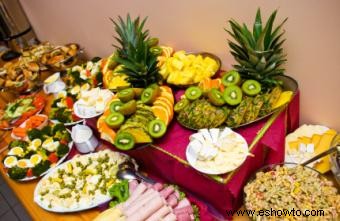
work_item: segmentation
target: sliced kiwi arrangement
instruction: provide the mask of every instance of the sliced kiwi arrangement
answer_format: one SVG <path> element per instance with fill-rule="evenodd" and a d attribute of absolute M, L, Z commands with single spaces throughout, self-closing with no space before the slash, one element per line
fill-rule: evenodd
<path fill-rule="evenodd" d="M 109 114 L 105 119 L 106 124 L 110 127 L 114 129 L 116 129 L 120 127 L 123 123 L 125 119 L 124 115 L 120 113 L 116 112 L 113 112 Z"/>
<path fill-rule="evenodd" d="M 123 102 L 127 102 L 133 99 L 134 99 L 135 96 L 135 92 L 133 88 L 126 88 L 128 89 L 124 89 L 118 92 L 117 95 L 119 99 Z"/>
<path fill-rule="evenodd" d="M 243 94 L 241 88 L 235 85 L 233 85 L 226 88 L 223 93 L 223 97 L 226 103 L 232 106 L 233 106 L 237 105 L 241 103 Z"/>
<path fill-rule="evenodd" d="M 242 89 L 245 94 L 249 96 L 254 96 L 260 93 L 261 91 L 261 85 L 258 81 L 254 80 L 248 80 L 244 81 L 242 85 Z"/>
<path fill-rule="evenodd" d="M 118 149 L 123 150 L 129 150 L 133 148 L 135 143 L 135 140 L 133 135 L 127 132 L 120 132 L 116 135 L 115 139 L 114 144 Z"/>
<path fill-rule="evenodd" d="M 126 116 L 131 115 L 136 112 L 137 106 L 137 104 L 135 100 L 131 100 L 125 103 L 121 106 L 120 107 L 118 111 L 119 112 L 124 115 Z"/>
<path fill-rule="evenodd" d="M 200 98 L 202 95 L 202 91 L 199 87 L 195 86 L 192 86 L 187 89 L 186 88 L 185 95 L 185 96 L 188 100 L 193 101 Z"/>
<path fill-rule="evenodd" d="M 225 104 L 225 99 L 224 101 L 223 95 L 218 89 L 214 88 L 210 90 L 207 95 L 209 102 L 216 106 L 221 106 Z"/>
<path fill-rule="evenodd" d="M 166 132 L 167 127 L 166 126 L 166 125 L 162 120 L 156 119 L 150 122 L 148 126 L 148 131 L 151 136 L 151 137 L 155 138 L 159 138 L 163 136 Z"/>
<path fill-rule="evenodd" d="M 241 82 L 241 78 L 240 74 L 236 71 L 234 70 L 230 70 L 232 71 L 227 72 L 223 75 L 221 80 L 223 85 L 226 87 L 233 85 L 239 85 Z"/>
<path fill-rule="evenodd" d="M 119 100 L 111 102 L 110 106 L 109 107 L 110 111 L 113 112 L 117 112 L 121 107 L 124 103 Z"/>
<path fill-rule="evenodd" d="M 178 102 L 175 104 L 174 109 L 175 112 L 178 113 L 187 107 L 190 103 L 190 101 L 188 99 L 184 98 L 182 99 Z"/>
<path fill-rule="evenodd" d="M 155 88 L 149 87 L 144 90 L 143 91 L 141 95 L 141 101 L 145 104 L 152 104 L 159 95 L 160 94 L 160 90 L 159 88 Z"/>
<path fill-rule="evenodd" d="M 164 135 L 167 129 L 167 125 L 161 120 L 156 118 L 152 107 L 154 102 L 161 94 L 161 90 L 160 86 L 156 84 L 152 84 L 146 88 L 126 88 L 119 91 L 115 100 L 110 103 L 109 112 L 104 119 L 105 123 L 117 133 L 113 142 L 118 149 L 125 150 L 132 149 L 136 143 L 151 143 L 153 138 L 158 138 Z"/>

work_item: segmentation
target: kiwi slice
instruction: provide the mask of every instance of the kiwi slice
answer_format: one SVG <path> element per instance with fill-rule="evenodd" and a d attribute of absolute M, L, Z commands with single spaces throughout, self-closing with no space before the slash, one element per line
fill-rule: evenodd
<path fill-rule="evenodd" d="M 207 95 L 208 97 L 209 102 L 214 105 L 217 106 L 221 106 L 225 104 L 225 99 L 224 101 L 223 95 L 218 89 L 214 88 L 210 90 Z"/>
<path fill-rule="evenodd" d="M 254 80 L 246 80 L 242 85 L 242 89 L 245 94 L 249 96 L 254 96 L 260 93 L 261 91 L 261 85 L 258 81 Z"/>
<path fill-rule="evenodd" d="M 161 120 L 157 119 L 156 120 L 152 120 L 148 125 L 148 131 L 151 137 L 155 138 L 159 138 L 163 136 L 166 132 L 167 126 L 166 128 L 166 124 Z"/>
<path fill-rule="evenodd" d="M 131 100 L 126 103 L 125 103 L 119 108 L 118 112 L 119 112 L 124 115 L 127 116 L 125 115 L 130 115 L 136 112 L 137 106 L 136 102 L 135 100 Z"/>
<path fill-rule="evenodd" d="M 145 104 L 152 104 L 158 96 L 160 92 L 159 90 L 151 88 L 152 87 L 147 87 L 149 88 L 146 88 L 143 92 L 141 96 L 141 101 Z"/>
<path fill-rule="evenodd" d="M 105 119 L 106 124 L 110 127 L 114 129 L 116 129 L 120 127 L 124 121 L 124 115 L 121 115 L 123 114 L 116 112 L 112 112 L 114 113 L 109 114 Z"/>
<path fill-rule="evenodd" d="M 187 89 L 186 88 L 185 95 L 187 99 L 192 101 L 197 99 L 201 97 L 202 95 L 202 91 L 199 87 L 195 86 L 192 86 Z"/>
<path fill-rule="evenodd" d="M 127 132 L 119 132 L 116 136 L 114 143 L 115 147 L 121 150 L 129 150 L 133 148 L 135 143 L 135 139 L 132 134 L 131 134 Z"/>
<path fill-rule="evenodd" d="M 117 100 L 118 101 L 115 101 L 111 102 L 110 107 L 109 107 L 111 112 L 117 112 L 123 104 L 122 102 Z"/>
<path fill-rule="evenodd" d="M 175 104 L 174 109 L 175 112 L 178 113 L 186 108 L 190 103 L 188 99 L 184 98 L 182 99 L 178 102 Z"/>
<path fill-rule="evenodd" d="M 241 103 L 242 99 L 242 92 L 241 88 L 235 85 L 231 85 L 225 89 L 223 93 L 223 97 L 226 103 L 233 106 L 238 104 Z"/>
<path fill-rule="evenodd" d="M 241 80 L 241 76 L 240 75 L 237 71 L 233 70 L 232 70 L 228 72 L 227 72 L 223 75 L 221 80 L 223 85 L 226 87 L 233 85 L 237 85 L 239 84 Z"/>
<path fill-rule="evenodd" d="M 134 99 L 135 93 L 133 89 L 134 88 L 126 88 L 128 89 L 124 89 L 120 91 L 119 91 L 117 95 L 119 99 L 123 102 L 127 102 L 133 99 Z"/>

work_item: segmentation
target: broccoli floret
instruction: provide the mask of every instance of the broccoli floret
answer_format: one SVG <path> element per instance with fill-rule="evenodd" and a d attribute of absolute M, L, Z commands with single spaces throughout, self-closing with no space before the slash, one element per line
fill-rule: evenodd
<path fill-rule="evenodd" d="M 63 124 L 57 123 L 59 124 L 55 124 L 52 129 L 52 134 L 54 134 L 54 136 L 57 132 L 61 131 L 61 132 L 66 130 L 66 128 Z"/>
<path fill-rule="evenodd" d="M 48 136 L 52 136 L 52 130 L 51 126 L 48 125 L 46 126 L 45 127 L 41 129 L 41 133 L 44 135 Z"/>
<path fill-rule="evenodd" d="M 16 166 L 17 167 L 10 168 L 8 169 L 8 173 L 9 177 L 15 180 L 19 180 L 25 178 L 26 176 L 27 170 L 29 169 L 25 168 L 21 168 Z"/>
<path fill-rule="evenodd" d="M 31 140 L 31 141 L 35 139 L 41 139 L 42 141 L 43 137 L 43 133 L 39 130 L 35 128 L 31 129 L 31 130 L 27 132 L 27 137 L 28 135 L 29 140 Z"/>
<path fill-rule="evenodd" d="M 20 147 L 24 149 L 25 150 L 28 145 L 29 144 L 25 141 L 19 140 L 13 140 L 15 141 L 11 141 L 9 145 L 9 147 L 10 149 L 14 147 Z"/>
<path fill-rule="evenodd" d="M 51 107 L 52 108 L 58 108 L 57 103 L 58 103 L 63 99 L 61 98 L 57 98 L 59 99 L 55 99 L 52 104 Z"/>
<path fill-rule="evenodd" d="M 50 168 L 50 164 L 51 164 L 49 161 L 45 160 L 46 161 L 42 161 L 34 167 L 33 167 L 32 171 L 34 176 L 38 176 L 37 177 L 39 176 Z"/>
<path fill-rule="evenodd" d="M 57 156 L 61 158 L 62 157 L 68 153 L 69 151 L 69 147 L 66 145 L 62 144 L 61 143 L 58 147 L 56 152 Z"/>
<path fill-rule="evenodd" d="M 103 73 L 102 72 L 98 72 L 96 76 L 97 85 L 101 85 L 103 82 Z"/>
<path fill-rule="evenodd" d="M 53 128 L 53 130 L 54 138 L 60 140 L 65 140 L 67 141 L 71 140 L 71 137 L 65 126 L 62 124 L 56 124 Z"/>
<path fill-rule="evenodd" d="M 50 115 L 50 118 L 53 119 L 58 120 L 60 122 L 66 123 L 71 122 L 71 114 L 72 112 L 64 107 L 65 108 L 52 108 Z"/>

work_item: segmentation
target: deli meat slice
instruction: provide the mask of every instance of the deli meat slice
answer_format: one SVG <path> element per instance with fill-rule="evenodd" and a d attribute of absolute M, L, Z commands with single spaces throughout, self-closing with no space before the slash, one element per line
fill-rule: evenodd
<path fill-rule="evenodd" d="M 136 212 L 139 209 L 145 205 L 149 203 L 154 199 L 157 197 L 159 197 L 159 193 L 151 189 L 148 189 L 151 191 L 149 193 L 144 195 L 144 197 L 140 197 L 127 208 L 123 211 L 123 214 L 127 216 L 129 216 Z"/>
<path fill-rule="evenodd" d="M 192 205 L 191 204 L 190 201 L 186 198 L 185 198 L 181 200 L 175 208 L 175 209 L 182 208 L 188 206 Z"/>
<path fill-rule="evenodd" d="M 138 185 L 138 181 L 136 180 L 131 180 L 129 183 L 129 194 L 132 195 L 132 194 L 136 189 Z"/>
<path fill-rule="evenodd" d="M 162 185 L 164 184 L 158 183 L 157 183 L 153 185 L 152 188 L 157 191 L 158 191 L 158 192 L 162 190 L 164 186 Z"/>
<path fill-rule="evenodd" d="M 172 213 L 169 214 L 165 217 L 161 220 L 163 221 L 176 221 L 176 215 L 175 215 Z"/>
<path fill-rule="evenodd" d="M 187 213 L 181 213 L 183 214 L 176 215 L 177 219 L 177 221 L 191 221 L 192 220 L 190 215 Z"/>
<path fill-rule="evenodd" d="M 168 206 L 164 206 L 158 210 L 145 221 L 157 221 L 161 220 L 161 218 L 166 216 L 167 214 L 171 212 L 171 208 L 168 207 Z"/>
<path fill-rule="evenodd" d="M 136 187 L 136 189 L 135 190 L 126 202 L 125 202 L 123 207 L 125 208 L 127 207 L 141 195 L 147 188 L 145 184 L 141 183 Z"/>
<path fill-rule="evenodd" d="M 127 217 L 126 221 L 144 221 L 158 210 L 164 205 L 164 200 L 159 196 L 157 196 L 150 201 L 140 207 L 136 212 L 131 215 Z M 176 217 L 175 215 L 175 219 L 176 221 Z"/>
<path fill-rule="evenodd" d="M 188 205 L 190 206 L 186 206 L 181 208 L 176 208 L 175 207 L 174 212 L 176 215 L 184 213 L 193 214 L 193 209 L 191 205 Z"/>
<path fill-rule="evenodd" d="M 166 199 L 168 205 L 173 208 L 177 205 L 178 201 L 178 199 L 175 194 L 176 193 L 171 194 L 167 199 L 167 201 Z"/>
<path fill-rule="evenodd" d="M 167 187 L 160 192 L 161 196 L 165 199 L 167 199 L 168 196 L 174 192 L 174 188 L 173 186 L 169 186 Z"/>

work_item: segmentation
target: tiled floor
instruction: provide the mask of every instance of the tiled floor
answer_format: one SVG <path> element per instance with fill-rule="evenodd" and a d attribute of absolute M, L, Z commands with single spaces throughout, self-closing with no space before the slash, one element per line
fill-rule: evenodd
<path fill-rule="evenodd" d="M 0 221 L 30 221 L 32 220 L 26 210 L 21 204 L 13 192 L 8 186 L 3 179 L 1 175 L 0 176 Z"/>

